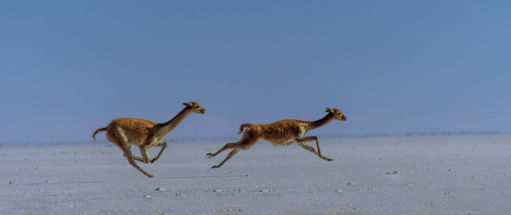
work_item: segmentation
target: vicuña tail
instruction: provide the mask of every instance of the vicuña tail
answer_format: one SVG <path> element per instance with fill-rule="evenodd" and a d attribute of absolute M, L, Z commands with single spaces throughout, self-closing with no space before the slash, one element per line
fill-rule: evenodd
<path fill-rule="evenodd" d="M 246 124 L 242 124 L 240 127 L 240 129 L 238 133 L 239 134 L 243 133 L 243 131 L 245 128 L 246 127 L 251 127 L 254 125 L 250 123 L 244 123 Z"/>
<path fill-rule="evenodd" d="M 107 130 L 107 127 L 103 128 L 98 128 L 94 133 L 92 136 L 95 142 L 95 135 L 98 133 L 103 132 Z"/>

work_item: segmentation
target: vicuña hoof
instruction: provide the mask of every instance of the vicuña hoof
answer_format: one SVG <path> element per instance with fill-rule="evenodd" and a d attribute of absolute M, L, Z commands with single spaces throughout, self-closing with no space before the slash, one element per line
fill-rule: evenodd
<path fill-rule="evenodd" d="M 323 157 L 321 158 L 328 161 L 332 161 L 334 159 Z"/>

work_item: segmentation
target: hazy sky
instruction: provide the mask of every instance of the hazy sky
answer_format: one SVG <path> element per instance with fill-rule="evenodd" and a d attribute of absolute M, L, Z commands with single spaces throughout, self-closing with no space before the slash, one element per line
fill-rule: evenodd
<path fill-rule="evenodd" d="M 217 137 L 235 136 L 241 123 L 268 123 L 283 119 L 316 120 L 326 115 L 325 108 L 338 108 L 348 116 L 346 123 L 337 121 L 307 134 L 350 134 L 357 133 L 478 130 L 511 130 L 511 1 L 166 1 L 124 1 L 0 1 L 0 143 L 58 141 L 89 141 L 93 132 L 98 128 L 107 126 L 112 119 L 123 117 L 143 118 L 157 122 L 166 122 L 182 110 L 184 102 L 197 101 L 207 110 L 205 115 L 192 114 L 166 138 Z M 103 132 L 97 136 L 99 140 L 106 140 Z"/>

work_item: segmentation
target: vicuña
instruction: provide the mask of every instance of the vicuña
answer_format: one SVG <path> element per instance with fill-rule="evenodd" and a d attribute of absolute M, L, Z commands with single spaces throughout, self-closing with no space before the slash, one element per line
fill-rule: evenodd
<path fill-rule="evenodd" d="M 145 163 L 154 163 L 160 157 L 167 145 L 167 143 L 161 140 L 169 133 L 185 118 L 191 113 L 205 114 L 205 110 L 196 102 L 191 102 L 189 103 L 182 103 L 187 106 L 173 118 L 169 121 L 164 123 L 156 123 L 145 119 L 129 118 L 119 118 L 112 121 L 107 127 L 97 129 L 92 136 L 95 141 L 95 135 L 100 132 L 106 131 L 106 135 L 108 140 L 116 145 L 123 150 L 124 155 L 132 166 L 140 171 L 147 176 L 152 178 L 154 176 L 141 169 L 135 162 L 135 160 Z M 153 159 L 151 161 L 147 152 L 150 147 L 160 146 L 162 147 L 160 153 Z M 138 146 L 142 157 L 132 156 L 131 149 L 132 145 Z"/>
<path fill-rule="evenodd" d="M 233 149 L 223 161 L 218 165 L 211 167 L 214 168 L 219 168 L 228 160 L 236 154 L 240 150 L 247 150 L 256 143 L 261 138 L 274 144 L 275 146 L 288 145 L 295 143 L 307 150 L 317 155 L 324 160 L 331 161 L 331 158 L 324 157 L 321 153 L 317 136 L 313 136 L 303 137 L 309 131 L 320 127 L 329 123 L 333 120 L 346 121 L 346 116 L 338 109 L 331 109 L 327 108 L 325 111 L 329 113 L 321 119 L 314 121 L 304 121 L 292 119 L 283 120 L 268 124 L 261 124 L 257 125 L 248 123 L 241 125 L 239 133 L 240 135 L 245 130 L 241 140 L 235 143 L 228 143 L 215 153 L 207 153 L 208 156 L 213 157 L 227 149 Z M 306 142 L 316 141 L 317 151 Z"/>

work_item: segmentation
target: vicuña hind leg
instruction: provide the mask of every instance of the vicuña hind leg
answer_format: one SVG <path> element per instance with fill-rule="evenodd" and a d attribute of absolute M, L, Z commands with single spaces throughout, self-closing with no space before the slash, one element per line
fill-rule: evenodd
<path fill-rule="evenodd" d="M 309 151 L 314 153 L 320 157 L 321 158 L 328 161 L 332 161 L 333 159 L 322 156 L 320 150 L 319 143 L 317 137 L 313 136 L 309 137 L 305 137 L 301 139 L 297 139 L 298 144 L 303 148 Z M 317 146 L 318 151 L 316 153 L 316 150 L 306 142 L 313 142 L 311 141 L 315 141 Z"/>
<path fill-rule="evenodd" d="M 132 154 L 130 150 L 131 147 L 123 147 L 124 153 L 130 164 L 135 168 L 147 176 L 151 178 L 154 176 L 146 172 L 138 166 L 135 162 L 134 156 Z"/>
<path fill-rule="evenodd" d="M 213 166 L 212 168 L 219 168 L 228 160 L 238 152 L 239 152 L 239 149 L 233 149 L 223 161 L 218 165 Z"/>
<path fill-rule="evenodd" d="M 116 127 L 114 131 L 114 133 L 110 133 L 107 131 L 107 139 L 116 145 L 123 150 L 124 155 L 132 166 L 147 176 L 151 178 L 154 176 L 148 173 L 143 170 L 136 164 L 135 159 L 139 160 L 143 160 L 142 158 L 133 156 L 131 150 L 132 145 L 129 143 L 127 138 L 121 128 L 117 127 Z"/>
<path fill-rule="evenodd" d="M 133 156 L 131 152 L 131 144 L 127 143 L 122 144 L 120 140 L 116 140 L 110 139 L 109 140 L 117 145 L 122 149 L 124 153 L 124 157 L 126 157 L 129 163 L 135 168 L 147 176 L 151 178 L 154 176 L 148 173 L 143 170 L 136 164 L 135 159 L 140 160 L 138 159 L 142 160 L 142 158 Z"/>
<path fill-rule="evenodd" d="M 228 143 L 223 146 L 225 147 L 223 147 L 213 154 L 211 153 L 207 153 L 208 156 L 213 157 L 214 157 L 220 153 L 227 149 L 233 148 L 236 143 Z"/>
<path fill-rule="evenodd" d="M 209 153 L 206 155 L 213 157 L 225 150 L 228 149 L 233 149 L 223 161 L 218 165 L 211 167 L 214 168 L 219 168 L 228 160 L 233 156 L 240 150 L 247 150 L 257 142 L 259 138 L 246 138 L 246 137 L 236 143 L 229 143 L 227 144 L 214 154 Z"/>

